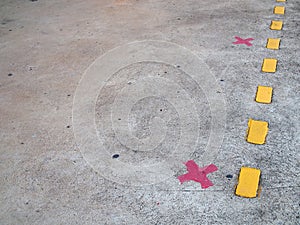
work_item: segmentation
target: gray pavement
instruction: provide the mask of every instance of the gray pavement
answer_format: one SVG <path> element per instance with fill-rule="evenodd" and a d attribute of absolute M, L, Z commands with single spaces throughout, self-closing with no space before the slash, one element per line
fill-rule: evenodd
<path fill-rule="evenodd" d="M 283 3 L 253 0 L 207 1 L 143 1 L 137 0 L 45 1 L 41 0 L 31 1 L 1 0 L 0 5 L 0 136 L 0 224 L 10 225 L 23 224 L 245 224 L 300 224 L 299 134 L 300 48 L 300 0 L 293 0 Z M 260 180 L 261 192 L 259 197 L 251 199 L 239 197 L 233 194 L 241 166 L 260 168 L 262 175 Z M 181 184 L 177 177 L 187 172 L 184 162 L 191 159 L 201 167 L 214 163 L 219 170 L 207 175 L 214 185 L 203 190 L 200 184 L 192 181 Z M 269 122 L 269 131 L 265 145 L 255 145 L 245 142 L 248 118 Z M 272 104 L 261 104 L 254 101 L 257 85 L 271 86 L 274 90 Z M 278 66 L 275 74 L 261 73 L 261 66 L 264 58 L 278 58 Z M 267 38 L 281 38 L 280 50 L 270 50 L 265 47 Z M 235 36 L 254 39 L 251 46 L 233 44 Z M 284 20 L 283 30 L 276 31 L 268 29 L 272 20 Z M 273 15 L 274 5 L 285 5 L 286 15 Z"/>

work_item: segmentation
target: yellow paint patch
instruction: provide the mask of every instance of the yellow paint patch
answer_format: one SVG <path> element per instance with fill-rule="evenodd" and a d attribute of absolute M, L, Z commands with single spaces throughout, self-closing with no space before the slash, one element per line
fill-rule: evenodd
<path fill-rule="evenodd" d="M 266 57 L 263 61 L 262 70 L 263 72 L 267 72 L 272 73 L 276 72 L 277 63 L 277 59 L 267 58 Z"/>
<path fill-rule="evenodd" d="M 274 9 L 274 14 L 278 14 L 283 15 L 285 14 L 285 7 L 283 6 L 275 6 Z"/>
<path fill-rule="evenodd" d="M 286 0 L 275 0 L 278 2 L 286 2 Z"/>
<path fill-rule="evenodd" d="M 272 99 L 272 93 L 273 89 L 272 87 L 262 86 L 258 86 L 256 96 L 256 102 L 268 104 L 271 103 Z"/>
<path fill-rule="evenodd" d="M 130 1 L 128 0 L 117 0 L 113 3 L 116 5 L 122 6 L 123 5 L 131 5 Z"/>
<path fill-rule="evenodd" d="M 240 171 L 238 182 L 238 184 L 236 188 L 235 194 L 239 196 L 249 198 L 253 198 L 257 196 L 258 187 L 260 178 L 261 171 L 259 169 L 247 167 L 242 167 Z"/>
<path fill-rule="evenodd" d="M 283 22 L 281 21 L 272 21 L 271 24 L 270 29 L 275 30 L 282 30 L 283 24 Z"/>
<path fill-rule="evenodd" d="M 264 144 L 268 131 L 268 122 L 262 121 L 258 121 L 250 119 L 249 118 L 248 125 L 247 136 L 246 138 L 247 142 L 255 144 Z"/>
<path fill-rule="evenodd" d="M 267 45 L 266 47 L 269 49 L 273 49 L 275 50 L 279 49 L 280 41 L 282 39 L 278 38 L 277 39 L 269 38 L 268 38 Z"/>

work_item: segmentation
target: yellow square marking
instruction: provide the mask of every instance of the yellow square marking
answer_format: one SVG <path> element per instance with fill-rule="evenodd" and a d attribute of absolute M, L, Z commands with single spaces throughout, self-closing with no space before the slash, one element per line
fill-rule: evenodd
<path fill-rule="evenodd" d="M 267 45 L 266 47 L 269 49 L 275 49 L 273 50 L 279 49 L 280 41 L 281 39 L 279 38 L 275 39 L 271 38 L 268 38 Z"/>
<path fill-rule="evenodd" d="M 250 119 L 249 119 L 248 123 L 247 138 L 246 137 L 247 142 L 255 144 L 264 144 L 268 131 L 268 122 L 262 121 L 258 121 Z"/>
<path fill-rule="evenodd" d="M 274 14 L 279 14 L 284 15 L 285 13 L 285 7 L 283 6 L 275 6 L 274 9 Z"/>
<path fill-rule="evenodd" d="M 262 86 L 258 86 L 256 96 L 256 102 L 269 104 L 270 102 L 271 104 L 272 98 L 272 93 L 273 89 L 272 87 Z"/>
<path fill-rule="evenodd" d="M 277 0 L 277 2 L 286 2 L 286 0 Z"/>
<path fill-rule="evenodd" d="M 247 167 L 242 167 L 240 171 L 238 182 L 238 184 L 236 188 L 235 194 L 239 196 L 249 198 L 253 198 L 257 196 L 258 187 L 260 178 L 261 171 L 259 169 Z"/>
<path fill-rule="evenodd" d="M 278 59 L 265 58 L 263 61 L 262 70 L 263 72 L 267 72 L 272 73 L 276 72 L 277 60 Z"/>
<path fill-rule="evenodd" d="M 271 24 L 270 29 L 273 30 L 282 30 L 283 22 L 281 21 L 272 21 Z"/>

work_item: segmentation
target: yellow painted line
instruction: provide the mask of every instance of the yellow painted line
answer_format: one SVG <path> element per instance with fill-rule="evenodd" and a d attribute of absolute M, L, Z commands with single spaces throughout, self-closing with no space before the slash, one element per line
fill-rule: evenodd
<path fill-rule="evenodd" d="M 259 169 L 247 167 L 242 167 L 240 171 L 238 182 L 238 184 L 236 188 L 235 194 L 239 196 L 249 198 L 253 198 L 257 196 L 257 194 L 259 183 L 261 171 Z"/>
<path fill-rule="evenodd" d="M 283 15 L 285 14 L 285 7 L 283 6 L 275 6 L 274 8 L 274 12 L 273 10 L 274 14 L 278 14 Z"/>
<path fill-rule="evenodd" d="M 278 2 L 286 2 L 286 0 L 275 0 Z"/>
<path fill-rule="evenodd" d="M 272 87 L 262 86 L 258 86 L 255 101 L 261 103 L 270 104 L 272 100 L 272 95 L 273 89 Z"/>
<path fill-rule="evenodd" d="M 265 141 L 268 131 L 268 122 L 249 119 L 248 124 L 247 136 L 246 138 L 247 142 L 254 144 L 260 144 L 260 145 L 265 143 Z"/>
<path fill-rule="evenodd" d="M 277 63 L 277 59 L 267 58 L 266 57 L 263 61 L 262 70 L 264 72 L 272 73 L 276 72 Z"/>
<path fill-rule="evenodd" d="M 270 27 L 270 29 L 275 30 L 282 30 L 283 25 L 283 21 L 272 21 Z"/>
<path fill-rule="evenodd" d="M 266 48 L 275 50 L 279 49 L 280 41 L 281 39 L 279 38 L 275 38 L 277 39 L 273 38 L 268 38 Z"/>

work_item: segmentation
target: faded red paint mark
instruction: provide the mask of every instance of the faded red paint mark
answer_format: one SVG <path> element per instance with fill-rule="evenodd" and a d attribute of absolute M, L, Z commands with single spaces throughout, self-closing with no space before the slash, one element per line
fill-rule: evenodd
<path fill-rule="evenodd" d="M 251 38 L 243 39 L 237 36 L 234 37 L 238 40 L 232 43 L 235 44 L 244 44 L 248 46 L 252 46 L 253 45 L 249 42 L 255 39 Z"/>
<path fill-rule="evenodd" d="M 217 171 L 219 169 L 213 164 L 211 164 L 207 166 L 202 168 L 198 167 L 198 165 L 192 160 L 190 160 L 185 163 L 188 171 L 189 172 L 185 174 L 178 177 L 179 180 L 181 184 L 184 182 L 192 180 L 201 184 L 201 187 L 204 189 L 214 185 L 213 184 L 207 177 L 207 174 Z"/>

